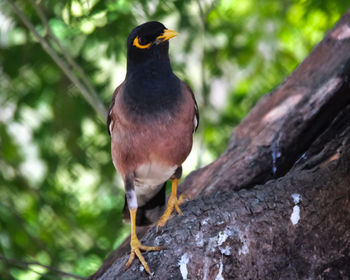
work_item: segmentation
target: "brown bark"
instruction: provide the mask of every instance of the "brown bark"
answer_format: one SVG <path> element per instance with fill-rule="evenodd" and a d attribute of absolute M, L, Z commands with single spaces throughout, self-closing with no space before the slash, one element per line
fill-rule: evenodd
<path fill-rule="evenodd" d="M 180 189 L 192 200 L 182 206 L 184 217 L 177 216 L 171 219 L 166 226 L 157 233 L 154 227 L 144 230 L 143 243 L 147 245 L 163 245 L 168 249 L 158 252 L 143 253 L 153 273 L 153 279 L 183 279 L 186 267 L 189 279 L 224 279 L 350 279 L 350 12 L 347 12 L 286 81 L 274 91 L 264 96 L 232 134 L 227 150 L 213 163 L 194 172 L 186 178 Z M 114 253 L 91 279 L 148 279 L 147 273 L 140 271 L 140 264 L 137 259 L 127 272 L 124 267 L 128 257 L 129 249 L 127 243 Z M 180 269 L 181 258 L 182 259 L 182 275 Z M 301 197 L 298 202 L 296 193 Z"/>

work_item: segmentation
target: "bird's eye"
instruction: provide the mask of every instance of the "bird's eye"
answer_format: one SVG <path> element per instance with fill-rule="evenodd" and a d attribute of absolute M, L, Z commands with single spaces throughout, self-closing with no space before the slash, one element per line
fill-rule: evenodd
<path fill-rule="evenodd" d="M 141 37 L 139 37 L 139 44 L 144 45 L 147 43 L 145 39 Z"/>
<path fill-rule="evenodd" d="M 134 40 L 133 45 L 140 49 L 145 49 L 151 46 L 151 43 L 147 43 L 147 42 L 144 38 L 136 36 Z"/>

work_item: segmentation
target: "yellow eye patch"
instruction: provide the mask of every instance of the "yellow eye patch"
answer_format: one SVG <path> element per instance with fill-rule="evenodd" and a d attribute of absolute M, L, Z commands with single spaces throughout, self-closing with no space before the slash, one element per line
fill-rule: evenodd
<path fill-rule="evenodd" d="M 138 48 L 143 49 L 148 48 L 151 44 L 152 43 L 145 44 L 147 45 L 142 45 L 139 43 L 139 39 L 138 36 L 136 37 L 135 38 L 133 42 L 133 45 L 137 47 Z"/>

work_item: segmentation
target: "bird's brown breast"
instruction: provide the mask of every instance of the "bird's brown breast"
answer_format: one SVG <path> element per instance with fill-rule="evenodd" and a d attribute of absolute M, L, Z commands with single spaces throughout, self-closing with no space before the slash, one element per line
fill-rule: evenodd
<path fill-rule="evenodd" d="M 181 165 L 191 151 L 193 126 L 194 108 L 193 100 L 190 95 L 184 94 L 175 111 L 175 114 L 171 114 L 166 111 L 160 112 L 154 115 L 135 116 L 133 112 L 123 104 L 123 92 L 122 88 L 115 98 L 115 102 L 111 112 L 113 117 L 112 138 L 112 154 L 114 165 L 123 177 L 130 172 L 134 172 L 136 181 L 150 180 L 150 182 L 156 183 L 157 179 L 162 183 L 170 177 L 177 167 Z M 154 170 L 159 168 L 159 173 Z M 158 174 L 164 174 L 163 177 Z"/>

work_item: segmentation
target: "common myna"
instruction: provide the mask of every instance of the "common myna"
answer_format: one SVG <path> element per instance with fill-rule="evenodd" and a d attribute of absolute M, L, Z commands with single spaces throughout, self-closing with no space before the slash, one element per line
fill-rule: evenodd
<path fill-rule="evenodd" d="M 115 90 L 108 114 L 107 125 L 111 140 L 111 147 L 113 164 L 122 177 L 124 184 L 127 204 L 131 221 L 131 255 L 126 265 L 127 269 L 131 264 L 136 254 L 147 272 L 151 272 L 140 251 L 161 250 L 161 247 L 151 247 L 142 245 L 136 234 L 136 226 L 153 222 L 147 211 L 156 208 L 165 204 L 165 184 L 170 178 L 172 182 L 172 190 L 166 210 L 159 220 L 157 226 L 164 226 L 171 215 L 174 209 L 180 214 L 182 213 L 179 207 L 180 201 L 177 197 L 177 186 L 182 173 L 182 164 L 192 149 L 193 133 L 197 128 L 199 120 L 198 107 L 193 93 L 188 85 L 182 81 L 173 73 L 168 55 L 169 39 L 176 36 L 176 32 L 168 29 L 161 23 L 153 21 L 143 24 L 133 29 L 127 40 L 127 71 L 125 79 Z"/>

